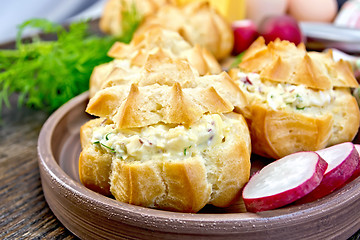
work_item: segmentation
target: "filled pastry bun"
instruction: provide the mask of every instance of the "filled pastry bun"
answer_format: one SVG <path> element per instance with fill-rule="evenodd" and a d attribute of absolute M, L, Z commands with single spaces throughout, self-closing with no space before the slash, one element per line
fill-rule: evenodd
<path fill-rule="evenodd" d="M 238 68 L 230 70 L 230 75 L 246 96 L 248 101 L 247 107 L 240 109 L 248 123 L 251 134 L 253 152 L 260 155 L 277 159 L 297 151 L 317 150 L 328 146 L 347 141 L 351 141 L 355 136 L 359 127 L 359 109 L 356 101 L 351 92 L 351 88 L 357 88 L 358 84 L 353 75 L 349 64 L 344 61 L 335 62 L 330 53 L 307 52 L 302 44 L 296 46 L 290 42 L 277 40 L 265 46 L 264 39 L 259 37 L 246 52 Z"/>
<path fill-rule="evenodd" d="M 134 14 L 129 17 L 133 18 L 137 18 L 141 19 L 147 16 L 155 14 L 160 7 L 173 2 L 172 0 L 108 0 L 105 6 L 102 14 L 100 19 L 99 26 L 102 31 L 111 35 L 120 36 L 127 31 L 126 27 L 130 24 L 125 21 L 129 21 L 124 14 Z"/>
<path fill-rule="evenodd" d="M 218 60 L 223 59 L 228 56 L 229 56 L 232 50 L 234 41 L 233 37 L 233 33 L 230 25 L 215 9 L 211 7 L 209 3 L 204 1 L 196 1 L 180 7 L 171 4 L 161 7 L 155 14 L 147 16 L 134 34 L 140 34 L 147 29 L 157 25 L 180 33 L 180 35 L 184 37 L 184 39 L 194 46 L 197 44 L 208 49 Z"/>
<path fill-rule="evenodd" d="M 112 195 L 119 201 L 146 207 L 183 212 L 197 212 L 207 204 L 223 207 L 230 205 L 239 195 L 241 189 L 250 177 L 250 159 L 251 149 L 250 134 L 245 120 L 242 115 L 233 112 L 234 106 L 230 103 L 235 101 L 242 107 L 246 106 L 245 97 L 227 74 L 199 76 L 198 72 L 185 60 L 166 57 L 160 52 L 149 55 L 136 78 L 107 82 L 107 86 L 97 92 L 90 100 L 86 112 L 99 117 L 86 123 L 81 129 L 81 143 L 83 148 L 79 160 L 79 172 L 82 183 L 89 188 L 106 195 Z"/>
<path fill-rule="evenodd" d="M 115 59 L 112 61 L 95 67 L 90 80 L 90 97 L 94 96 L 97 91 L 101 89 L 103 83 L 109 79 L 129 77 L 138 72 L 140 67 L 144 66 L 146 60 L 149 54 L 155 53 L 160 50 L 169 57 L 176 59 L 183 59 L 188 61 L 192 67 L 196 69 L 200 75 L 213 74 L 217 74 L 221 73 L 221 67 L 213 55 L 205 48 L 201 47 L 198 45 L 192 46 L 187 42 L 176 32 L 159 27 L 154 27 L 148 29 L 140 35 L 135 36 L 129 44 L 118 42 L 115 43 L 107 54 Z"/>
<path fill-rule="evenodd" d="M 100 28 L 103 32 L 117 36 L 121 36 L 127 30 L 123 14 L 135 7 L 138 17 L 142 19 L 134 35 L 144 34 L 142 33 L 155 26 L 159 26 L 177 32 L 187 41 L 193 46 L 199 45 L 207 49 L 219 60 L 229 56 L 232 50 L 234 41 L 233 34 L 230 24 L 208 3 L 204 1 L 196 1 L 180 7 L 173 3 L 176 1 L 166 0 L 137 0 L 133 1 L 127 0 L 109 0 L 106 5 L 100 20 Z"/>

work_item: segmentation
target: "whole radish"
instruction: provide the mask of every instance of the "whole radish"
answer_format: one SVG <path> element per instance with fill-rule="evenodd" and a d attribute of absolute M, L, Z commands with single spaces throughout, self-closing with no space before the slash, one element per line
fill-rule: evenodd
<path fill-rule="evenodd" d="M 260 24 L 258 30 L 259 34 L 263 36 L 267 44 L 268 43 L 277 39 L 278 38 L 281 40 L 287 40 L 296 44 L 297 45 L 302 42 L 304 42 L 304 38 L 300 28 L 297 21 L 292 17 L 288 15 L 283 15 L 279 16 L 270 16 L 265 18 Z"/>
<path fill-rule="evenodd" d="M 234 35 L 234 45 L 232 53 L 232 55 L 237 55 L 241 53 L 247 49 L 254 42 L 258 36 L 257 28 L 255 24 L 250 20 L 240 20 L 232 23 L 232 27 Z"/>

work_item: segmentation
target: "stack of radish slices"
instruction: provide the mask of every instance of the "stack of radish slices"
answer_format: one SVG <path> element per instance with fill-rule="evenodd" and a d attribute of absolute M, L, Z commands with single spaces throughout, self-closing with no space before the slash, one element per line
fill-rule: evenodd
<path fill-rule="evenodd" d="M 304 203 L 316 200 L 340 188 L 360 175 L 360 156 L 359 158 L 360 145 L 355 145 L 350 142 L 347 142 L 314 152 L 300 152 L 289 155 L 273 162 L 262 169 L 253 175 L 243 190 L 243 200 L 248 211 L 255 212 L 269 210 L 281 207 L 296 201 L 300 203 Z"/>

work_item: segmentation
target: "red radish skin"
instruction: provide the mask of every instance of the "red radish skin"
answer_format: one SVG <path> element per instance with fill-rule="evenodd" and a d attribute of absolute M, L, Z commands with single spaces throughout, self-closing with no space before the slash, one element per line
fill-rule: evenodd
<path fill-rule="evenodd" d="M 289 204 L 301 198 L 310 192 L 318 186 L 322 180 L 323 176 L 328 164 L 315 152 L 298 152 L 284 157 L 269 164 L 258 172 L 254 174 L 244 188 L 242 196 L 247 210 L 250 212 L 259 212 L 278 208 Z"/>
<path fill-rule="evenodd" d="M 250 20 L 240 20 L 232 23 L 232 27 L 234 35 L 234 45 L 232 53 L 235 56 L 241 53 L 247 49 L 248 49 L 251 44 L 256 40 L 259 35 L 258 34 L 256 25 Z"/>
<path fill-rule="evenodd" d="M 360 145 L 358 144 L 354 144 L 354 146 L 358 153 L 359 157 L 358 165 L 357 166 L 353 174 L 347 182 L 351 182 L 352 181 L 358 177 L 360 176 Z"/>
<path fill-rule="evenodd" d="M 304 203 L 311 202 L 318 199 L 323 197 L 329 194 L 335 190 L 343 186 L 350 178 L 353 174 L 358 165 L 359 161 L 359 155 L 354 145 L 350 142 L 338 144 L 318 151 L 316 151 L 328 164 L 328 168 L 327 168 L 322 181 L 318 187 L 297 202 L 300 203 Z"/>
<path fill-rule="evenodd" d="M 297 45 L 302 42 L 304 42 L 304 37 L 299 26 L 297 21 L 293 17 L 286 15 L 279 16 L 270 16 L 265 18 L 260 24 L 258 30 L 259 34 L 263 36 L 267 44 L 272 41 L 274 41 L 278 38 L 281 40 L 287 40 L 296 44 Z"/>

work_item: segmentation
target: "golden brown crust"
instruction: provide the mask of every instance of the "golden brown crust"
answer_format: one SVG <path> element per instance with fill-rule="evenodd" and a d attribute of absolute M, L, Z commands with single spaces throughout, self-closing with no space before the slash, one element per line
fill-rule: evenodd
<path fill-rule="evenodd" d="M 199 44 L 207 48 L 211 52 L 212 52 L 217 59 L 223 59 L 228 56 L 231 52 L 233 47 L 234 42 L 232 30 L 230 26 L 226 21 L 216 10 L 212 8 L 208 2 L 199 1 L 187 5 L 182 9 L 186 17 L 184 26 L 181 29 L 181 33 L 187 41 L 189 41 L 192 45 Z"/>
<path fill-rule="evenodd" d="M 245 108 L 248 104 L 245 94 L 243 93 L 239 87 L 226 72 L 222 72 L 221 74 L 217 75 L 208 75 L 203 77 L 199 79 L 199 84 L 204 88 L 208 87 L 210 81 L 211 85 L 221 97 L 229 101 L 234 107 L 235 108 Z M 205 99 L 204 97 L 204 101 L 210 101 L 210 99 Z M 214 98 L 213 101 L 215 100 Z"/>
<path fill-rule="evenodd" d="M 114 158 L 112 165 L 112 173 L 110 177 L 111 193 L 120 201 L 142 206 L 159 208 L 167 210 L 187 212 L 196 212 L 209 203 L 219 207 L 225 207 L 230 205 L 238 195 L 240 190 L 249 179 L 250 171 L 250 158 L 251 146 L 249 132 L 244 118 L 240 114 L 230 113 L 222 117 L 236 120 L 231 127 L 224 134 L 224 139 L 222 143 L 211 149 L 204 151 L 201 155 L 197 153 L 193 156 L 182 159 L 170 159 L 139 161 L 128 162 L 118 158 Z"/>
<path fill-rule="evenodd" d="M 335 62 L 332 58 L 332 54 L 316 53 L 307 53 L 303 45 L 296 46 L 290 42 L 277 40 L 266 45 L 264 40 L 261 36 L 249 48 L 244 56 L 243 61 L 239 64 L 239 68 L 245 72 L 256 72 L 264 79 L 276 82 L 287 83 L 298 85 L 302 84 L 314 89 L 326 90 L 335 87 L 356 87 L 359 85 L 351 72 L 350 65 L 343 61 Z"/>
<path fill-rule="evenodd" d="M 79 161 L 79 174 L 84 185 L 98 192 L 105 194 L 111 193 L 117 200 L 136 205 L 183 212 L 197 212 L 207 204 L 223 207 L 229 206 L 240 193 L 241 189 L 249 179 L 251 146 L 249 131 L 245 120 L 240 114 L 232 113 L 235 104 L 239 107 L 247 106 L 245 95 L 226 73 L 220 73 L 220 67 L 210 51 L 193 42 L 193 48 L 177 33 L 149 25 L 146 33 L 137 35 L 129 45 L 116 42 L 108 54 L 116 59 L 112 62 L 101 66 L 95 69 L 91 81 L 94 89 L 86 111 L 101 118 L 85 124 L 81 129 L 81 140 L 83 149 Z M 176 15 L 179 10 L 169 6 L 162 8 L 169 10 L 158 11 L 159 16 L 172 13 L 170 21 L 180 25 L 180 32 L 192 41 L 201 40 L 221 58 L 225 51 L 232 51 L 232 33 L 227 23 L 205 4 L 195 4 L 182 9 L 182 14 Z M 148 140 L 146 148 L 140 137 L 144 132 L 152 138 L 152 130 L 165 131 L 170 128 L 171 138 L 161 138 L 158 133 L 154 133 L 154 141 Z M 198 35 L 189 35 L 189 32 L 204 24 L 201 18 L 208 18 L 206 30 Z M 195 15 L 192 22 L 186 19 L 187 27 L 175 17 L 184 18 L 184 14 Z M 110 132 L 113 137 L 112 142 L 106 142 Z M 181 137 L 174 137 L 178 133 Z"/>
<path fill-rule="evenodd" d="M 329 146 L 348 141 L 352 141 L 355 137 L 358 131 L 360 123 L 360 114 L 358 105 L 356 100 L 350 93 L 349 89 L 344 88 L 336 89 L 336 98 L 332 107 L 332 111 L 334 118 L 334 125 L 332 131 L 332 135 L 327 145 Z"/>
<path fill-rule="evenodd" d="M 161 27 L 152 27 L 147 29 L 140 34 L 138 33 L 129 44 L 127 44 L 116 42 L 108 52 L 108 56 L 118 59 L 129 59 L 132 65 L 143 66 L 149 53 L 156 49 L 160 49 L 165 52 L 170 57 L 177 59 L 185 59 L 189 61 L 189 63 L 199 71 L 200 75 L 204 75 L 209 73 L 213 74 L 217 74 L 221 72 L 221 67 L 212 54 L 203 47 L 194 43 L 193 47 L 182 38 L 177 32 L 171 31 Z"/>
<path fill-rule="evenodd" d="M 118 157 L 114 154 L 103 151 L 90 141 L 95 127 L 104 126 L 110 123 L 101 118 L 89 121 L 81 128 L 82 142 L 84 147 L 79 160 L 79 170 L 81 182 L 90 189 L 106 195 L 112 194 L 118 200 L 124 202 L 141 206 L 157 208 L 167 210 L 186 212 L 197 212 L 207 204 L 212 204 L 219 207 L 229 206 L 239 194 L 241 189 L 249 179 L 250 173 L 250 161 L 251 145 L 249 131 L 242 115 L 234 113 L 229 113 L 221 116 L 227 127 L 221 129 L 223 140 L 211 148 L 200 152 L 194 149 L 191 155 L 174 159 L 170 158 L 143 159 L 135 161 L 128 161 Z"/>
<path fill-rule="evenodd" d="M 145 17 L 154 14 L 163 5 L 170 4 L 174 1 L 168 0 L 108 0 L 104 8 L 103 13 L 100 19 L 99 26 L 103 32 L 117 36 L 121 36 L 124 32 L 123 25 L 123 12 L 128 11 L 135 7 L 137 14 L 141 17 Z"/>
<path fill-rule="evenodd" d="M 321 67 L 322 71 L 328 74 L 328 76 L 332 81 L 333 87 L 348 87 L 357 88 L 359 85 L 354 76 L 350 63 L 341 59 L 335 62 L 333 59 L 332 51 L 330 49 L 327 53 L 320 52 L 309 52 L 309 55 L 313 60 L 318 62 L 317 66 Z"/>
<path fill-rule="evenodd" d="M 99 26 L 99 27 L 103 32 L 107 33 L 111 33 L 114 35 L 121 35 L 122 33 L 122 28 L 121 21 L 122 23 L 121 6 L 121 2 L 118 0 L 110 0 L 105 4 L 104 13 L 100 19 Z"/>
<path fill-rule="evenodd" d="M 333 85 L 336 87 L 349 87 L 356 88 L 360 86 L 354 76 L 350 63 L 347 61 L 342 60 L 344 59 L 340 59 L 339 61 L 335 63 L 335 67 L 334 68 L 337 74 L 337 76 L 338 77 L 334 78 Z"/>
<path fill-rule="evenodd" d="M 80 127 L 80 139 L 81 147 L 84 148 L 91 144 L 90 139 L 91 134 L 92 136 L 92 130 L 94 126 L 99 126 L 102 120 L 99 118 L 96 119 L 91 121 L 89 121 Z"/>
<path fill-rule="evenodd" d="M 232 69 L 229 74 L 239 86 L 251 86 L 250 88 L 244 87 L 244 91 L 249 103 L 246 107 L 234 108 L 243 114 L 247 121 L 250 129 L 253 146 L 253 152 L 263 156 L 277 159 L 294 152 L 301 151 L 317 150 L 335 144 L 347 141 L 352 141 L 358 130 L 360 122 L 360 116 L 359 109 L 354 98 L 350 93 L 350 87 L 358 87 L 349 65 L 343 61 L 335 62 L 332 58 L 332 53 L 307 52 L 303 44 L 296 46 L 290 42 L 277 40 L 266 45 L 263 38 L 258 38 L 244 55 L 243 62 L 239 65 L 239 69 Z M 309 103 L 306 107 L 290 106 L 285 105 L 285 98 L 275 98 L 282 102 L 277 109 L 269 103 L 274 100 L 268 99 L 270 93 L 276 95 L 289 94 L 296 89 L 300 89 L 301 97 L 306 97 Z M 248 82 L 241 80 L 239 76 L 253 76 L 255 72 L 258 80 Z M 293 90 L 286 89 L 287 84 L 292 84 Z M 296 98 L 297 93 L 291 97 Z M 269 88 L 265 92 L 263 88 Z M 277 83 L 287 83 L 281 85 Z"/>
<path fill-rule="evenodd" d="M 119 103 L 125 99 L 124 95 L 126 94 L 126 93 L 124 89 L 123 92 L 119 92 L 123 89 L 117 89 L 118 93 L 114 91 L 113 90 L 112 92 L 113 88 L 107 88 L 102 91 L 101 94 L 97 94 L 93 97 L 91 98 L 89 102 L 86 110 L 88 113 L 96 115 L 100 117 L 104 117 L 108 116 L 113 115 L 115 110 L 118 106 Z"/>
<path fill-rule="evenodd" d="M 93 148 L 89 146 L 82 151 L 79 158 L 79 173 L 80 181 L 88 188 L 94 191 L 107 196 L 112 194 L 110 192 L 109 176 L 111 172 L 111 165 L 112 159 L 110 155 L 105 153 L 99 153 Z"/>
<path fill-rule="evenodd" d="M 115 198 L 120 201 L 132 204 L 143 206 L 151 206 L 157 197 L 165 191 L 165 187 L 158 175 L 161 168 L 155 164 L 149 162 L 147 163 L 137 163 L 129 164 L 119 159 L 114 159 L 112 166 L 112 171 L 110 183 L 111 183 L 111 191 Z"/>
<path fill-rule="evenodd" d="M 307 111 L 297 110 L 272 110 L 269 105 L 261 104 L 261 99 L 255 99 L 246 106 L 242 108 L 236 108 L 237 111 L 242 113 L 246 119 L 250 129 L 253 145 L 253 152 L 260 155 L 277 159 L 293 152 L 307 150 L 316 150 L 339 143 L 353 140 L 358 130 L 360 123 L 360 115 L 359 108 L 355 99 L 351 94 L 349 88 L 337 88 L 333 89 L 334 99 L 329 105 L 322 108 Z M 229 74 L 236 80 L 239 70 L 233 69 Z"/>
<path fill-rule="evenodd" d="M 193 47 L 188 44 L 178 33 L 156 27 L 151 29 L 143 34 L 136 37 L 128 44 L 116 42 L 109 51 L 108 55 L 116 59 L 108 63 L 95 67 L 90 80 L 90 97 L 93 97 L 98 90 L 109 86 L 113 86 L 115 81 L 127 81 L 124 79 L 133 79 L 137 73 L 141 71 L 141 67 L 154 73 L 157 69 L 159 63 L 164 63 L 164 59 L 182 60 L 188 62 L 187 68 L 195 68 L 201 76 L 208 74 L 217 74 L 221 73 L 221 68 L 219 64 L 212 54 L 206 49 L 197 45 Z M 159 78 L 162 75 L 158 74 Z M 168 74 L 171 74 L 169 70 Z"/>
<path fill-rule="evenodd" d="M 295 72 L 294 77 L 290 83 L 295 84 L 303 84 L 311 88 L 318 89 L 331 89 L 333 85 L 332 79 L 331 79 L 326 75 L 328 74 L 321 71 L 321 67 L 317 66 L 314 61 L 310 58 L 308 54 L 305 54 L 305 55 L 302 60 L 299 64 Z"/>
<path fill-rule="evenodd" d="M 224 116 L 240 121 L 230 130 L 238 134 L 227 134 L 223 140 L 224 145 L 227 144 L 226 148 L 220 145 L 205 154 L 213 161 L 216 163 L 215 174 L 217 178 L 213 185 L 210 203 L 215 206 L 222 207 L 228 207 L 236 198 L 239 193 L 238 189 L 240 189 L 245 185 L 249 178 L 251 163 L 250 165 L 251 146 L 251 142 L 249 130 L 246 122 L 244 118 L 241 114 L 229 113 Z"/>
<path fill-rule="evenodd" d="M 91 142 L 92 133 L 94 128 L 100 126 L 106 119 L 97 118 L 89 121 L 82 126 L 80 130 L 80 141 L 83 149 L 80 155 L 79 160 L 79 173 L 80 181 L 88 188 L 104 195 L 111 195 L 110 190 L 109 177 L 111 172 L 111 168 L 112 156 L 105 152 L 95 148 Z"/>
<path fill-rule="evenodd" d="M 245 97 L 239 88 L 226 73 L 215 75 L 208 75 L 200 77 L 197 74 L 186 61 L 166 58 L 161 51 L 149 56 L 148 59 L 141 71 L 129 81 L 122 79 L 110 80 L 104 83 L 105 88 L 98 92 L 91 98 L 87 107 L 86 111 L 91 114 L 102 117 L 107 117 L 116 123 L 119 128 L 142 127 L 161 122 L 169 124 L 171 123 L 188 125 L 197 120 L 205 113 L 223 113 L 230 112 L 234 109 L 232 102 L 241 107 L 247 104 Z"/>
<path fill-rule="evenodd" d="M 106 63 L 96 66 L 93 70 L 90 79 L 89 96 L 90 98 L 94 96 L 96 92 L 100 90 L 104 81 L 107 81 L 110 76 L 115 74 L 116 72 L 116 75 L 121 75 L 119 74 L 120 68 L 119 68 L 114 67 L 115 63 L 114 61 L 112 62 Z"/>
<path fill-rule="evenodd" d="M 159 11 L 155 14 L 146 18 L 142 25 L 138 29 L 135 34 L 141 34 L 148 29 L 156 26 L 160 26 L 177 32 L 187 41 L 194 46 L 197 44 L 207 49 L 219 60 L 229 56 L 233 47 L 233 34 L 229 23 L 206 2 L 201 1 L 188 4 L 181 8 L 171 5 L 167 5 L 159 9 Z"/>
<path fill-rule="evenodd" d="M 249 126 L 253 144 L 253 151 L 260 155 L 277 159 L 298 151 L 312 151 L 321 149 L 327 146 L 328 141 L 331 136 L 331 130 L 333 122 L 332 116 L 330 113 L 326 115 L 318 117 L 312 117 L 297 113 L 270 110 L 267 106 L 261 105 L 255 105 L 251 107 L 252 115 Z"/>
<path fill-rule="evenodd" d="M 200 160 L 196 158 L 192 158 L 181 161 L 173 162 L 169 161 L 165 162 L 160 161 L 156 163 L 152 162 L 128 164 L 116 158 L 113 163 L 113 173 L 111 176 L 111 190 L 116 199 L 120 201 L 136 205 L 148 207 L 155 207 L 167 210 L 187 212 L 197 212 L 208 202 L 211 191 L 210 185 L 206 184 L 206 172 L 204 166 Z"/>
<path fill-rule="evenodd" d="M 175 83 L 173 87 L 167 86 L 159 86 L 153 89 L 151 86 L 139 87 L 133 84 L 130 88 L 126 87 L 126 91 L 123 86 L 110 87 L 102 90 L 91 99 L 86 110 L 88 113 L 103 117 L 109 117 L 120 128 L 142 127 L 161 122 L 169 124 L 183 124 L 188 125 L 199 119 L 205 112 L 216 113 L 232 112 L 233 107 L 229 101 L 223 98 L 211 87 L 208 89 L 182 89 L 179 83 Z"/>

